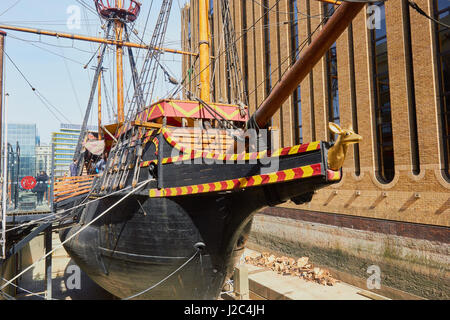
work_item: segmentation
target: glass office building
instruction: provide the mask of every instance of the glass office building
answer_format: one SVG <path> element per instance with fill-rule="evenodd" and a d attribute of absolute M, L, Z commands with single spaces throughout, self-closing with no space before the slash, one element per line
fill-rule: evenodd
<path fill-rule="evenodd" d="M 9 144 L 10 144 L 17 153 L 17 143 L 19 144 L 20 152 L 20 162 L 19 177 L 20 179 L 26 176 L 36 176 L 36 147 L 39 143 L 40 139 L 39 138 L 37 129 L 36 124 L 8 124 L 8 135 L 7 139 Z"/>
<path fill-rule="evenodd" d="M 69 167 L 73 159 L 73 157 L 81 130 L 81 125 L 65 124 L 60 124 L 60 131 L 52 133 L 52 143 L 54 146 L 54 163 L 55 177 L 60 177 L 65 175 L 69 173 Z M 88 126 L 87 130 L 93 131 L 97 131 L 97 126 Z"/>
<path fill-rule="evenodd" d="M 52 162 L 51 145 L 38 145 L 40 146 L 36 146 L 36 171 L 39 172 L 44 171 L 48 175 L 52 174 L 51 173 L 51 166 Z"/>

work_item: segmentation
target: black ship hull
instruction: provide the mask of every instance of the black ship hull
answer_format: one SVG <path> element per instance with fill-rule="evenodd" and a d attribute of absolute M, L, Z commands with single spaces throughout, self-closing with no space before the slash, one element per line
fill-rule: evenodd
<path fill-rule="evenodd" d="M 133 196 L 120 204 L 67 243 L 65 248 L 78 265 L 97 283 L 112 294 L 120 298 L 126 298 L 158 284 L 155 288 L 136 298 L 141 299 L 217 299 L 226 279 L 231 276 L 234 267 L 242 253 L 250 230 L 254 214 L 264 206 L 277 204 L 269 201 L 268 194 L 277 194 L 278 203 L 299 195 L 306 190 L 316 189 L 327 184 L 319 178 L 312 178 L 307 181 L 298 181 L 272 186 L 248 189 L 240 192 L 169 198 L 149 198 L 144 195 Z M 62 242 L 116 202 L 121 196 L 105 199 L 88 205 L 81 215 L 79 224 L 60 233 Z M 161 283 L 160 282 L 198 252 L 198 244 L 204 244 L 196 256 L 183 268 Z"/>
<path fill-rule="evenodd" d="M 119 298 L 126 298 L 152 288 L 135 299 L 217 299 L 226 279 L 231 276 L 238 259 L 242 256 L 254 214 L 266 206 L 274 206 L 290 200 L 298 204 L 310 201 L 315 190 L 337 182 L 341 178 L 327 169 L 326 158 L 329 145 L 325 143 L 315 143 L 283 149 L 270 156 L 276 166 L 265 163 L 261 154 L 249 154 L 247 160 L 253 157 L 255 161 L 236 161 L 230 164 L 202 162 L 196 164 L 180 162 L 173 157 L 174 145 L 169 136 L 164 139 L 160 134 L 158 143 L 147 144 L 143 153 L 141 169 L 136 176 L 128 165 L 122 166 L 110 156 L 106 172 L 95 182 L 89 196 L 89 203 L 86 207 L 74 210 L 70 219 L 78 221 L 75 225 L 59 232 L 62 242 L 76 233 L 65 245 L 65 249 L 80 267 L 99 285 Z M 144 182 L 146 188 L 131 195 L 129 190 L 137 176 L 138 184 Z M 130 158 L 122 157 L 125 164 L 136 162 L 129 151 Z M 147 165 L 156 159 L 157 151 L 162 152 L 157 165 Z M 162 155 L 171 161 L 161 161 Z M 121 187 L 117 181 L 124 181 Z"/>

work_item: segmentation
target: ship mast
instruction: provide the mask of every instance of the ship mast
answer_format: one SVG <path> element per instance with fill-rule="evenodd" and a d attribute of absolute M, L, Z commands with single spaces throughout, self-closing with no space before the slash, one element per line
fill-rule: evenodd
<path fill-rule="evenodd" d="M 200 98 L 207 103 L 211 102 L 210 101 L 210 60 L 210 52 L 209 29 L 209 18 L 208 20 L 209 5 L 208 0 L 199 0 L 199 47 L 200 71 L 201 69 L 200 78 L 201 85 L 200 90 Z"/>
<path fill-rule="evenodd" d="M 102 74 L 102 69 L 100 69 L 98 80 L 98 90 L 97 88 L 98 94 L 98 140 L 102 140 L 102 129 L 101 131 L 102 123 L 102 100 L 101 96 L 102 88 L 101 84 Z M 101 58 L 100 54 L 97 58 L 98 58 L 98 64 L 100 64 Z"/>
<path fill-rule="evenodd" d="M 121 45 L 123 34 L 124 24 L 120 19 L 116 19 L 115 24 L 115 30 L 116 40 L 119 44 L 116 47 L 116 55 L 117 89 L 117 114 L 118 120 L 117 118 L 118 123 L 124 123 L 124 101 L 123 88 L 124 84 L 123 83 L 123 46 Z M 116 0 L 116 8 L 122 8 L 123 0 Z"/>

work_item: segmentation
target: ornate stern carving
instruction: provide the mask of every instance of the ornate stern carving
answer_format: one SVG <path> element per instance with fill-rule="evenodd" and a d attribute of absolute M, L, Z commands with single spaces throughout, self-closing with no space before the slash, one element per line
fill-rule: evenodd
<path fill-rule="evenodd" d="M 345 160 L 348 148 L 349 145 L 358 143 L 362 141 L 362 137 L 354 132 L 351 126 L 347 129 L 342 129 L 339 125 L 330 122 L 329 127 L 330 131 L 338 135 L 338 138 L 334 146 L 329 149 L 328 154 L 328 167 L 332 170 L 337 171 L 342 167 Z"/>

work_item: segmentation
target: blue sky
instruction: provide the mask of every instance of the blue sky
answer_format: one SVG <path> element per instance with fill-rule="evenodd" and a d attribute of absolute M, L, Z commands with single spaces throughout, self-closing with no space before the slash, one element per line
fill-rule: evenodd
<path fill-rule="evenodd" d="M 82 67 L 89 61 L 99 45 L 85 42 L 36 35 L 7 30 L 5 50 L 30 82 L 62 115 L 49 106 L 56 118 L 44 105 L 9 60 L 5 56 L 5 92 L 10 94 L 8 102 L 8 123 L 36 123 L 42 143 L 50 143 L 51 132 L 58 131 L 60 122 L 77 124 L 81 123 L 88 100 L 94 70 L 90 69 L 95 65 L 95 59 L 87 70 Z M 93 36 L 97 36 L 101 30 L 98 16 L 81 5 L 80 1 L 94 9 L 93 0 L 0 0 L 0 24 L 5 24 Z M 184 5 L 185 0 L 174 0 L 165 43 L 167 48 L 180 48 L 180 7 Z M 181 55 L 166 54 L 163 59 L 163 63 L 177 79 L 181 77 Z M 114 77 L 112 65 L 115 54 L 111 51 L 106 58 L 105 65 L 108 69 L 105 76 L 109 99 L 115 105 L 116 99 L 112 96 L 111 85 Z M 81 28 L 70 30 L 66 24 L 71 14 L 67 12 L 68 8 L 74 5 L 81 8 Z M 149 43 L 154 26 L 162 0 L 153 0 L 153 5 L 146 34 L 144 40 Z M 150 6 L 151 0 L 142 0 L 142 10 L 135 27 L 141 36 Z M 161 74 L 156 90 L 158 97 L 163 97 L 173 86 L 166 82 Z M 124 80 L 126 90 L 130 82 L 131 74 L 126 68 Z M 89 124 L 97 124 L 96 107 L 95 106 Z M 109 122 L 109 115 L 105 105 L 102 118 Z M 128 63 L 128 57 L 124 55 L 124 64 Z M 138 71 L 141 66 L 138 59 Z M 98 105 L 95 98 L 94 106 Z M 135 51 L 135 57 L 139 53 Z"/>

